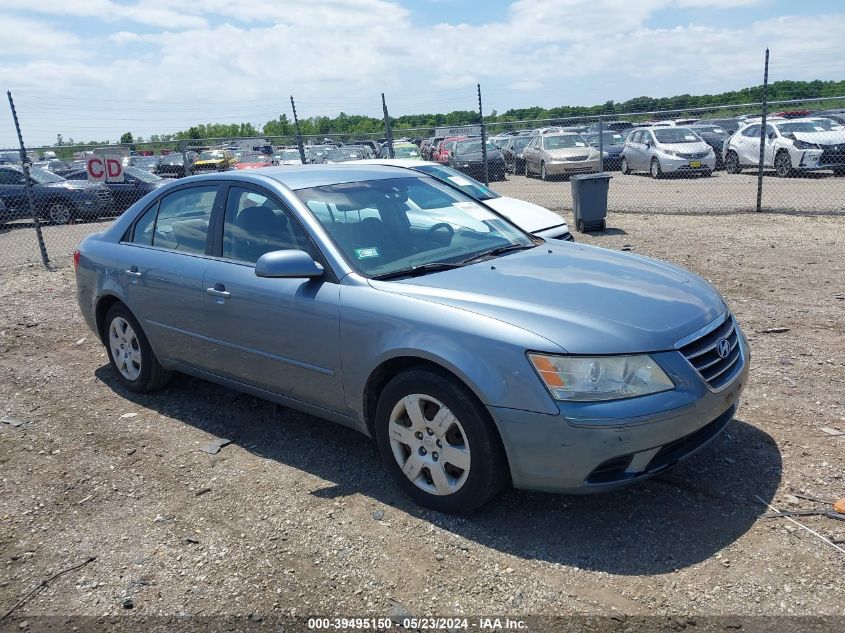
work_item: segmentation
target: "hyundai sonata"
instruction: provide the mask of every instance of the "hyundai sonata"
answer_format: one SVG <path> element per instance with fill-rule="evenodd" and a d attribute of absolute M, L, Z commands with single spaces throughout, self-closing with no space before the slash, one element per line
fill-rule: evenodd
<path fill-rule="evenodd" d="M 480 507 L 505 486 L 559 492 L 601 491 L 653 475 L 686 458 L 714 438 L 732 419 L 748 374 L 749 346 L 720 294 L 707 282 L 682 268 L 640 256 L 532 236 L 467 195 L 428 176 L 393 167 L 347 164 L 206 174 L 177 181 L 146 196 L 103 232 L 86 237 L 75 254 L 79 304 L 86 320 L 105 345 L 116 378 L 129 390 L 143 393 L 162 387 L 177 370 L 344 424 L 375 438 L 388 472 L 415 502 L 441 511 L 460 512 Z"/>

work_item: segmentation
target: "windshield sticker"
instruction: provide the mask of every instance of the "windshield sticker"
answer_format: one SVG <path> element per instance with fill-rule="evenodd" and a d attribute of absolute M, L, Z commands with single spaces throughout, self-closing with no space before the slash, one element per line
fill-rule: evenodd
<path fill-rule="evenodd" d="M 467 186 L 471 186 L 473 184 L 468 180 L 460 176 L 451 176 L 447 179 L 459 187 Z"/>
<path fill-rule="evenodd" d="M 378 248 L 374 247 L 365 248 L 355 249 L 354 252 L 358 259 L 373 258 L 381 257 Z"/>
<path fill-rule="evenodd" d="M 816 126 L 814 126 L 814 128 L 816 131 L 823 132 L 824 130 L 824 128 Z"/>
<path fill-rule="evenodd" d="M 457 202 L 453 204 L 453 206 L 460 209 L 472 218 L 481 222 L 494 219 L 496 218 L 496 216 L 474 202 Z"/>
<path fill-rule="evenodd" d="M 581 142 L 576 142 L 575 145 L 577 147 L 585 147 L 586 145 L 585 143 Z"/>
<path fill-rule="evenodd" d="M 684 139 L 687 140 L 693 141 L 697 140 L 696 136 L 695 135 L 687 134 L 688 135 L 684 135 Z"/>

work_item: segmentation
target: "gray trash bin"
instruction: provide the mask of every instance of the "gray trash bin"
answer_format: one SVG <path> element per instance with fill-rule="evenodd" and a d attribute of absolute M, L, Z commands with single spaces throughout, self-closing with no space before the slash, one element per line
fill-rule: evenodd
<path fill-rule="evenodd" d="M 583 232 L 592 230 L 601 231 L 606 229 L 607 202 L 609 183 L 612 176 L 606 173 L 592 173 L 586 174 L 574 175 L 570 178 L 575 222 L 576 227 L 579 232 Z"/>

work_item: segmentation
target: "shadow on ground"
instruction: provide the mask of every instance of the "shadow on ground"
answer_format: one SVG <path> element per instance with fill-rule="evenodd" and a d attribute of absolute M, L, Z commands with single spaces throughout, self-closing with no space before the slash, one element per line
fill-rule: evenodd
<path fill-rule="evenodd" d="M 661 476 L 618 491 L 592 496 L 559 496 L 510 490 L 471 517 L 455 517 L 425 510 L 411 504 L 385 474 L 374 442 L 356 431 L 199 380 L 179 375 L 167 389 L 154 394 L 138 395 L 125 391 L 117 382 L 108 364 L 96 370 L 96 375 L 122 398 L 220 437 L 225 437 L 256 455 L 308 472 L 334 484 L 310 493 L 328 499 L 361 494 L 432 523 L 483 546 L 522 558 L 540 560 L 621 575 L 663 574 L 704 561 L 745 534 L 765 509 L 754 496 L 771 502 L 783 474 L 780 453 L 773 439 L 762 431 L 736 418 L 706 450 Z"/>

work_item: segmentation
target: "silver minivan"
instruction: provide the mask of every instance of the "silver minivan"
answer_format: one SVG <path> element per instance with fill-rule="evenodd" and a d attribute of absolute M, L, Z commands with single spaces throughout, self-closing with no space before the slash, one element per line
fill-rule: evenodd
<path fill-rule="evenodd" d="M 636 171 L 647 171 L 654 178 L 660 178 L 666 174 L 684 174 L 710 176 L 715 168 L 716 158 L 712 148 L 693 131 L 684 127 L 652 127 L 635 129 L 628 136 L 623 153 L 621 169 L 624 175 Z"/>

